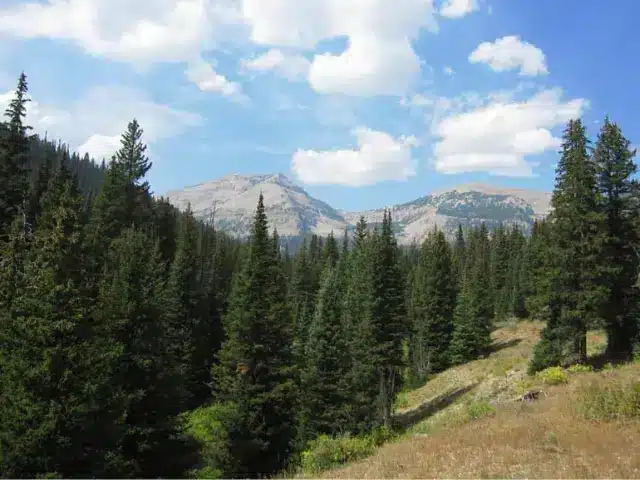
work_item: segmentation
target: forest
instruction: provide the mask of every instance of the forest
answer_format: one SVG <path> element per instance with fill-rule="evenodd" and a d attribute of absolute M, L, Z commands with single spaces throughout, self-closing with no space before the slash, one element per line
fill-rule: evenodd
<path fill-rule="evenodd" d="M 548 367 L 586 363 L 586 330 L 597 327 L 607 331 L 607 357 L 616 362 L 628 362 L 638 355 L 638 275 L 640 264 L 640 191 L 636 178 L 635 152 L 617 124 L 606 118 L 594 142 L 579 118 L 569 122 L 564 131 L 549 218 L 535 222 L 530 235 L 516 226 L 460 228 L 453 240 L 437 229 L 428 231 L 423 243 L 401 248 L 394 237 L 391 211 L 386 211 L 382 223 L 371 229 L 362 217 L 355 231 L 308 237 L 292 255 L 268 224 L 262 197 L 257 198 L 251 238 L 236 239 L 155 196 L 145 178 L 152 164 L 146 153 L 142 128 L 134 118 L 122 135 L 120 148 L 106 164 L 72 152 L 66 145 L 33 135 L 25 112 L 29 101 L 27 79 L 23 73 L 0 127 L 0 473 L 1 477 L 73 478 L 260 478 L 292 474 L 320 436 L 371 435 L 382 438 L 395 428 L 393 404 L 401 389 L 425 384 L 433 374 L 487 355 L 494 325 L 508 319 L 546 321 L 528 367 L 533 374 Z"/>

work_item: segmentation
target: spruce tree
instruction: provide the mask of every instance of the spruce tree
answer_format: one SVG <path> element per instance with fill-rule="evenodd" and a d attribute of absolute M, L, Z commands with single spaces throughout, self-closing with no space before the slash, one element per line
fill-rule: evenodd
<path fill-rule="evenodd" d="M 343 313 L 343 328 L 349 347 L 350 358 L 348 375 L 349 393 L 351 400 L 347 406 L 346 430 L 353 432 L 367 431 L 374 426 L 376 419 L 375 401 L 379 391 L 377 381 L 377 370 L 374 361 L 376 337 L 372 324 L 372 314 L 374 298 L 374 271 L 373 250 L 374 240 L 363 216 L 356 226 L 352 250 L 349 252 L 346 272 Z"/>
<path fill-rule="evenodd" d="M 165 294 L 165 309 L 168 332 L 173 338 L 174 354 L 179 363 L 184 376 L 184 386 L 188 395 L 183 409 L 192 409 L 204 403 L 210 394 L 210 374 L 216 342 L 214 337 L 216 329 L 210 318 L 203 315 L 203 299 L 201 265 L 198 249 L 198 227 L 189 206 L 187 210 L 182 216 L 175 257 L 170 269 L 169 278 Z"/>
<path fill-rule="evenodd" d="M 373 239 L 373 302 L 371 324 L 375 340 L 374 349 L 374 356 L 371 360 L 377 370 L 379 389 L 377 400 L 379 412 L 378 421 L 391 428 L 392 407 L 396 396 L 402 385 L 401 369 L 403 365 L 403 355 L 402 346 L 408 330 L 406 308 L 404 294 L 405 283 L 399 264 L 399 252 L 392 228 L 391 211 L 385 211 L 380 234 Z"/>
<path fill-rule="evenodd" d="M 24 124 L 27 103 L 31 100 L 27 97 L 28 87 L 26 76 L 23 72 L 19 78 L 14 98 L 10 102 L 5 112 L 6 120 L 4 128 L 0 128 L 0 242 L 4 241 L 4 236 L 9 232 L 12 222 L 17 215 L 25 212 L 28 193 L 28 162 L 29 138 L 27 134 L 31 127 Z"/>
<path fill-rule="evenodd" d="M 228 476 L 248 477 L 261 477 L 273 474 L 286 466 L 291 452 L 295 430 L 293 365 L 291 316 L 286 300 L 286 288 L 283 271 L 274 254 L 272 239 L 268 236 L 268 228 L 262 195 L 260 195 L 252 229 L 249 251 L 242 271 L 235 284 L 231 297 L 229 310 L 224 320 L 227 339 L 220 350 L 220 363 L 214 369 L 216 382 L 219 389 L 218 399 L 223 402 L 234 402 L 240 417 L 227 427 L 229 434 L 228 446 L 234 461 L 232 471 L 224 473 Z"/>
<path fill-rule="evenodd" d="M 32 477 L 48 474 L 67 476 L 100 476 L 109 452 L 101 443 L 100 412 L 98 408 L 102 397 L 107 393 L 102 352 L 94 335 L 88 300 L 84 287 L 85 261 L 83 246 L 82 200 L 67 168 L 63 162 L 44 198 L 40 226 L 33 241 L 33 247 L 24 259 L 24 276 L 19 279 L 19 289 L 12 294 L 12 300 L 0 326 L 2 353 L 0 357 L 0 453 L 0 474 L 9 477 Z"/>
<path fill-rule="evenodd" d="M 606 118 L 599 135 L 594 155 L 597 183 L 600 195 L 600 208 L 604 216 L 603 221 L 604 240 L 600 257 L 603 279 L 608 291 L 602 305 L 602 312 L 605 319 L 608 339 L 607 353 L 610 358 L 629 360 L 633 355 L 633 343 L 638 333 L 638 326 L 636 314 L 638 303 L 638 293 L 634 287 L 638 269 L 638 257 L 633 247 L 639 243 L 635 226 L 638 222 L 638 200 L 634 194 L 634 182 L 632 178 L 637 169 L 634 160 L 636 151 L 630 149 L 630 141 L 624 137 L 618 125 Z"/>
<path fill-rule="evenodd" d="M 551 257 L 553 261 L 550 319 L 542 334 L 541 344 L 535 351 L 531 366 L 537 369 L 560 364 L 580 363 L 586 361 L 586 335 L 588 326 L 599 320 L 604 292 L 600 282 L 601 274 L 598 257 L 601 250 L 603 217 L 598 210 L 599 204 L 596 180 L 595 165 L 588 153 L 589 145 L 584 126 L 580 120 L 571 120 L 565 130 L 561 156 L 556 173 L 556 184 L 552 199 L 552 248 Z"/>
<path fill-rule="evenodd" d="M 426 380 L 429 374 L 443 370 L 448 364 L 447 356 L 453 330 L 453 315 L 457 286 L 457 280 L 452 261 L 451 249 L 442 231 L 434 230 L 427 237 L 422 245 L 419 262 L 414 275 L 411 299 L 411 318 L 412 330 L 411 342 L 412 378 L 417 383 Z"/>
<path fill-rule="evenodd" d="M 343 283 L 341 270 L 334 266 L 327 265 L 323 274 L 315 314 L 309 330 L 309 339 L 305 351 L 305 362 L 301 384 L 301 409 L 300 416 L 302 441 L 309 440 L 320 434 L 332 435 L 341 431 L 344 426 L 345 416 L 345 405 L 350 401 L 346 379 L 349 367 L 348 349 L 341 322 Z"/>
<path fill-rule="evenodd" d="M 158 246 L 145 234 L 134 229 L 125 229 L 120 237 L 113 241 L 108 252 L 111 269 L 102 279 L 98 305 L 99 335 L 108 340 L 115 350 L 109 369 L 111 389 L 108 408 L 101 415 L 116 414 L 110 429 L 104 432 L 105 440 L 118 448 L 109 467 L 109 476 L 154 478 L 182 476 L 195 459 L 189 457 L 189 444 L 180 437 L 176 416 L 184 404 L 185 390 L 190 385 L 184 383 L 184 359 L 176 356 L 182 351 L 175 346 L 183 339 L 175 337 L 172 325 L 168 324 L 163 313 L 165 302 L 162 297 L 165 291 L 162 261 Z"/>

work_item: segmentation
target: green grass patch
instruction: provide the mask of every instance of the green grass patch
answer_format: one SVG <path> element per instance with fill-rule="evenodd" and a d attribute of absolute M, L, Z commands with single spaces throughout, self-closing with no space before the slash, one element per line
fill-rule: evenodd
<path fill-rule="evenodd" d="M 608 421 L 640 419 L 640 382 L 629 382 L 625 383 L 617 382 L 613 382 L 605 384 L 593 383 L 584 388 L 581 393 L 579 405 L 579 410 L 585 418 L 592 420 Z"/>
<path fill-rule="evenodd" d="M 470 403 L 467 407 L 467 415 L 470 420 L 476 420 L 487 417 L 495 415 L 496 409 L 493 405 L 486 400 L 481 400 Z"/>
<path fill-rule="evenodd" d="M 591 372 L 593 371 L 593 367 L 591 365 L 579 364 L 574 364 L 567 368 L 567 372 L 575 374 L 576 373 L 582 373 Z"/>

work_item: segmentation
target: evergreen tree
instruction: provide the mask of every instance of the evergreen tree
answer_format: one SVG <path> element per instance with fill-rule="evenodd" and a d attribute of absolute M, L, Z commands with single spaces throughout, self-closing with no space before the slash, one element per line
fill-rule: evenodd
<path fill-rule="evenodd" d="M 0 243 L 4 240 L 4 236 L 9 232 L 12 222 L 17 215 L 25 212 L 28 193 L 28 160 L 29 138 L 27 134 L 31 127 L 24 123 L 27 103 L 31 100 L 27 98 L 28 88 L 26 76 L 22 73 L 19 79 L 14 98 L 10 102 L 5 113 L 7 119 L 0 131 Z"/>
<path fill-rule="evenodd" d="M 114 414 L 115 418 L 109 430 L 103 433 L 104 441 L 116 446 L 117 450 L 109 466 L 109 476 L 154 478 L 182 476 L 196 459 L 190 457 L 189 443 L 180 437 L 176 416 L 184 404 L 185 390 L 182 358 L 176 358 L 176 340 L 172 327 L 164 320 L 163 309 L 164 275 L 159 249 L 147 235 L 133 229 L 125 229 L 120 237 L 112 242 L 108 253 L 111 270 L 101 281 L 98 313 L 100 337 L 107 339 L 115 351 L 109 369 L 111 389 L 108 408 L 102 415 Z"/>
<path fill-rule="evenodd" d="M 556 184 L 553 196 L 552 233 L 553 285 L 550 312 L 552 316 L 542 335 L 542 344 L 535 351 L 532 368 L 545 368 L 559 363 L 566 364 L 586 361 L 586 336 L 588 325 L 596 324 L 599 319 L 604 293 L 599 280 L 601 276 L 598 257 L 602 242 L 601 228 L 603 224 L 602 214 L 598 210 L 598 195 L 596 181 L 595 165 L 588 155 L 589 143 L 581 120 L 571 120 L 565 130 L 561 156 L 556 173 Z M 546 331 L 556 329 L 561 333 Z"/>
<path fill-rule="evenodd" d="M 346 430 L 353 432 L 368 431 L 375 423 L 375 404 L 378 391 L 376 366 L 374 360 L 375 333 L 371 321 L 374 297 L 373 282 L 374 275 L 373 242 L 365 220 L 362 216 L 356 226 L 353 247 L 349 253 L 346 268 L 346 281 L 343 310 L 343 328 L 349 347 L 350 358 L 349 371 L 347 378 L 351 400 L 347 406 Z"/>
<path fill-rule="evenodd" d="M 269 235 L 262 194 L 260 196 L 253 225 L 249 251 L 243 270 L 234 286 L 229 311 L 224 320 L 227 338 L 220 352 L 220 364 L 214 368 L 220 402 L 234 402 L 240 417 L 226 428 L 230 432 L 228 445 L 234 461 L 232 471 L 224 473 L 229 476 L 256 477 L 270 475 L 280 470 L 286 465 L 290 455 L 295 431 L 293 367 L 291 317 L 286 300 L 286 289 L 283 272 L 275 256 Z"/>
<path fill-rule="evenodd" d="M 33 477 L 46 474 L 85 476 L 99 475 L 109 453 L 99 441 L 103 430 L 99 426 L 97 405 L 106 393 L 103 356 L 94 336 L 84 284 L 85 254 L 83 248 L 82 200 L 66 166 L 62 164 L 45 196 L 40 226 L 33 241 L 33 247 L 25 259 L 24 274 L 19 283 L 20 289 L 10 294 L 13 298 L 0 326 L 2 353 L 0 357 L 0 454 L 0 473 L 7 477 Z"/>
<path fill-rule="evenodd" d="M 337 241 L 336 240 L 332 231 L 326 239 L 324 244 L 323 257 L 323 261 L 324 265 L 329 265 L 335 268 L 340 258 L 340 253 Z"/>
<path fill-rule="evenodd" d="M 435 230 L 429 233 L 422 245 L 419 262 L 414 275 L 411 299 L 411 312 L 412 332 L 411 345 L 412 375 L 416 383 L 426 380 L 430 373 L 440 371 L 448 366 L 448 351 L 453 329 L 453 311 L 455 304 L 457 280 L 452 261 L 451 249 L 442 231 Z"/>
<path fill-rule="evenodd" d="M 184 386 L 188 396 L 183 408 L 192 409 L 202 404 L 210 397 L 210 375 L 216 341 L 214 337 L 216 329 L 208 317 L 203 316 L 203 298 L 201 270 L 201 263 L 198 250 L 198 227 L 189 206 L 187 212 L 182 216 L 175 257 L 171 266 L 165 296 L 168 334 L 173 337 L 173 352 L 180 365 L 184 378 Z"/>
<path fill-rule="evenodd" d="M 305 351 L 305 365 L 302 374 L 302 400 L 300 416 L 303 442 L 320 434 L 332 435 L 341 431 L 344 426 L 345 416 L 345 405 L 350 401 L 346 379 L 349 367 L 347 344 L 341 324 L 343 282 L 340 269 L 327 264 L 324 271 L 314 317 L 309 329 L 309 339 Z"/>
<path fill-rule="evenodd" d="M 628 360 L 633 357 L 633 343 L 638 333 L 638 327 L 636 313 L 638 302 L 638 293 L 634 287 L 638 269 L 638 257 L 634 251 L 634 245 L 639 244 L 635 227 L 639 218 L 637 197 L 634 196 L 634 181 L 632 177 L 636 172 L 637 168 L 633 160 L 636 151 L 630 149 L 630 141 L 624 137 L 618 125 L 612 123 L 606 118 L 599 135 L 594 155 L 597 183 L 600 195 L 600 207 L 604 216 L 604 240 L 601 254 L 599 258 L 608 295 L 603 301 L 602 312 L 605 319 L 608 338 L 607 353 L 610 357 Z"/>
<path fill-rule="evenodd" d="M 490 269 L 489 252 L 489 241 L 486 227 L 483 223 L 482 226 L 472 231 L 469 238 L 468 253 L 461 289 L 457 299 L 456 308 L 454 312 L 454 330 L 451 342 L 450 355 L 453 363 L 463 363 L 474 359 L 486 353 L 491 343 L 491 338 L 493 311 L 493 306 L 491 300 L 491 288 L 488 281 Z"/>
<path fill-rule="evenodd" d="M 407 333 L 407 319 L 404 292 L 404 280 L 399 264 L 399 253 L 392 227 L 391 211 L 385 211 L 380 236 L 373 239 L 373 303 L 371 325 L 375 339 L 374 350 L 374 356 L 371 360 L 377 370 L 379 389 L 377 401 L 379 412 L 379 419 L 386 427 L 391 427 L 392 407 L 397 393 L 400 389 L 402 379 L 400 373 L 403 362 L 403 356 L 402 345 Z"/>
<path fill-rule="evenodd" d="M 294 352 L 297 363 L 301 366 L 304 360 L 304 352 L 310 323 L 313 317 L 315 298 L 313 279 L 307 245 L 306 239 L 304 239 L 300 250 L 295 261 L 289 299 L 292 311 L 294 330 Z"/>
<path fill-rule="evenodd" d="M 458 224 L 452 254 L 452 260 L 457 279 L 457 286 L 459 291 L 462 282 L 463 274 L 464 276 L 466 257 L 467 257 L 465 236 L 461 224 Z"/>

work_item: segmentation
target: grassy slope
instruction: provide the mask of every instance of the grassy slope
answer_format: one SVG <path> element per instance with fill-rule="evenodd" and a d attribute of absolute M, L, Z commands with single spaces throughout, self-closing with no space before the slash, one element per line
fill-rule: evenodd
<path fill-rule="evenodd" d="M 541 381 L 526 375 L 526 366 L 543 324 L 536 322 L 525 322 L 517 325 L 503 326 L 494 333 L 494 352 L 486 358 L 444 371 L 421 388 L 401 395 L 397 410 L 397 420 L 406 426 L 405 434 L 397 441 L 380 447 L 372 457 L 322 474 L 328 478 L 414 478 L 453 477 L 476 478 L 531 477 L 546 478 L 640 478 L 640 455 L 636 455 L 640 442 L 640 421 L 597 422 L 584 420 L 577 409 L 586 385 L 608 385 L 619 381 L 640 380 L 640 362 L 609 370 L 570 374 L 567 385 L 543 385 Z M 512 401 L 517 397 L 540 384 L 547 396 L 532 404 Z M 589 347 L 591 355 L 598 355 L 606 340 L 601 332 L 590 332 Z"/>

